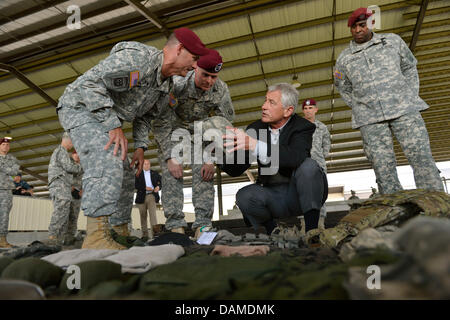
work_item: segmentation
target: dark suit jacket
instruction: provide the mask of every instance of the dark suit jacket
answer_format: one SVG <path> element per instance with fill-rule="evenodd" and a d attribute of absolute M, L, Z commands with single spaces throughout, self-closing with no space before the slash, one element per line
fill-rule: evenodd
<path fill-rule="evenodd" d="M 290 178 L 294 170 L 301 165 L 306 158 L 310 156 L 310 152 L 312 145 L 312 136 L 316 128 L 316 125 L 294 113 L 281 131 L 279 139 L 279 174 L 285 177 Z M 223 171 L 232 176 L 239 176 L 250 167 L 249 154 L 247 151 L 245 164 L 229 164 L 219 165 Z M 246 130 L 255 129 L 257 134 L 256 138 L 268 143 L 268 154 L 270 157 L 272 148 L 271 143 L 260 138 L 260 130 L 265 130 L 268 138 L 270 141 L 270 133 L 268 124 L 259 120 L 249 125 Z M 269 167 L 270 163 L 266 165 L 261 164 L 258 159 L 258 176 L 257 183 L 266 185 L 271 177 L 267 175 L 261 175 L 261 167 Z M 235 160 L 237 158 L 235 153 Z"/>
<path fill-rule="evenodd" d="M 146 184 L 145 179 L 144 172 L 143 169 L 139 176 L 135 178 L 135 188 L 137 191 L 137 195 L 135 201 L 137 204 L 146 202 L 145 201 L 146 193 Z M 162 187 L 160 174 L 155 171 L 151 170 L 150 169 L 150 174 L 152 183 L 155 189 L 158 185 L 161 190 Z M 160 198 L 158 193 L 156 192 L 151 193 L 153 194 L 155 198 L 155 202 L 158 203 Z"/>

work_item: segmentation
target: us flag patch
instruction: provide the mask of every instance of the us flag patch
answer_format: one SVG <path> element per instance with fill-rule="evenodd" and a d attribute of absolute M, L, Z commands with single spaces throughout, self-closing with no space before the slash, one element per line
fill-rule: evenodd
<path fill-rule="evenodd" d="M 134 72 L 130 72 L 130 85 L 129 83 L 130 88 L 131 88 L 138 85 L 139 77 L 139 71 L 132 71 Z"/>

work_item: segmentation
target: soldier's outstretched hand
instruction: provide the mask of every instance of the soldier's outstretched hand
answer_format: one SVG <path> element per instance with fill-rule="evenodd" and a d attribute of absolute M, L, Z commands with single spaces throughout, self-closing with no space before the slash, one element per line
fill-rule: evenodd
<path fill-rule="evenodd" d="M 128 148 L 128 142 L 122 130 L 123 129 L 119 127 L 109 131 L 109 140 L 107 144 L 105 145 L 104 150 L 108 150 L 112 143 L 115 143 L 113 155 L 116 156 L 118 152 L 120 146 L 122 152 L 121 159 L 124 160 L 126 159 Z"/>

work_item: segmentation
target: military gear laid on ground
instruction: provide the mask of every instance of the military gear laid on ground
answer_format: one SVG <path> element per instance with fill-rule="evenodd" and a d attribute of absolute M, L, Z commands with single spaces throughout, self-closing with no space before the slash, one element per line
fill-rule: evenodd
<path fill-rule="evenodd" d="M 4 252 L 1 252 L 0 256 L 8 257 L 16 260 L 17 259 L 29 257 L 34 257 L 38 258 L 42 257 L 61 251 L 62 247 L 58 245 L 46 245 L 38 241 L 35 241 L 25 247 L 13 248 Z"/>
<path fill-rule="evenodd" d="M 271 237 L 279 248 L 298 248 L 298 245 L 301 238 L 301 234 L 299 229 L 295 225 L 291 227 L 280 225 L 272 231 Z"/>
<path fill-rule="evenodd" d="M 122 275 L 121 270 L 121 265 L 110 261 L 101 260 L 101 261 L 94 260 L 90 260 L 76 264 L 80 269 L 80 273 L 81 277 L 80 282 L 80 293 L 86 292 L 98 284 L 107 281 L 118 279 L 120 279 Z M 64 294 L 68 294 L 72 292 L 78 292 L 78 288 L 70 289 L 67 285 L 69 278 L 72 274 L 66 273 L 63 278 L 60 285 L 60 292 Z"/>
<path fill-rule="evenodd" d="M 0 280 L 0 300 L 41 300 L 45 299 L 45 294 L 43 290 L 37 285 L 27 281 L 17 280 Z"/>
<path fill-rule="evenodd" d="M 62 269 L 46 261 L 36 258 L 26 258 L 15 261 L 7 266 L 3 271 L 1 275 L 1 279 L 12 279 L 29 281 L 38 285 L 44 289 L 51 286 L 58 286 L 61 280 L 63 273 Z"/>
<path fill-rule="evenodd" d="M 7 266 L 13 262 L 14 262 L 14 259 L 7 257 L 0 257 L 0 277 L 3 271 Z"/>
<path fill-rule="evenodd" d="M 359 253 L 364 252 L 372 251 L 377 249 L 394 250 L 392 235 L 393 232 L 381 232 L 373 228 L 367 228 L 362 231 L 355 237 L 349 242 L 345 243 L 342 247 L 340 251 L 339 256 L 344 262 L 350 261 L 353 257 Z"/>
<path fill-rule="evenodd" d="M 244 257 L 253 256 L 265 256 L 270 250 L 269 246 L 234 246 L 220 245 L 216 245 L 210 255 L 219 255 L 225 257 L 229 257 L 235 255 L 239 255 Z"/>
<path fill-rule="evenodd" d="M 83 242 L 82 249 L 104 249 L 123 250 L 127 248 L 119 244 L 113 240 L 110 230 L 108 220 L 108 216 L 102 216 L 94 218 L 92 217 L 87 217 L 87 234 Z"/>
<path fill-rule="evenodd" d="M 237 236 L 227 230 L 219 230 L 213 242 L 213 243 L 218 244 L 225 244 L 229 243 L 238 242 L 242 241 L 242 236 Z"/>
<path fill-rule="evenodd" d="M 159 265 L 170 263 L 174 261 L 184 254 L 183 248 L 178 245 L 167 245 L 147 247 L 134 247 L 127 250 L 100 250 L 78 249 L 65 251 L 45 257 L 42 259 L 65 269 L 69 266 L 88 261 L 97 261 L 108 260 L 122 265 L 122 273 L 143 273 Z"/>
<path fill-rule="evenodd" d="M 166 244 L 168 245 L 141 247 L 134 247 L 124 251 L 119 252 L 104 259 L 121 264 L 122 266 L 122 273 L 144 273 L 157 266 L 172 263 L 180 257 L 184 255 L 184 249 L 178 245 Z"/>
<path fill-rule="evenodd" d="M 362 207 L 351 212 L 342 219 L 336 227 L 327 229 L 315 235 L 315 237 L 309 237 L 309 241 L 319 241 L 322 246 L 333 248 L 338 246 L 347 238 L 351 236 L 355 236 L 364 229 L 372 227 L 372 228 L 389 224 L 398 225 L 411 218 L 419 214 L 435 217 L 450 217 L 450 196 L 444 192 L 434 191 L 418 190 L 405 190 L 397 192 L 393 194 L 383 195 L 368 200 L 362 203 Z"/>
<path fill-rule="evenodd" d="M 120 234 L 116 232 L 114 228 L 110 230 L 112 238 L 114 239 L 114 241 L 123 246 L 127 248 L 130 248 L 134 246 L 145 246 L 145 241 L 142 239 L 138 237 L 134 236 L 130 236 L 128 232 L 128 236 L 125 236 Z"/>
<path fill-rule="evenodd" d="M 119 250 L 107 249 L 76 249 L 70 250 L 62 251 L 58 253 L 49 255 L 42 258 L 42 259 L 58 266 L 64 269 L 71 265 L 78 264 L 82 262 L 96 260 L 101 260 L 107 257 L 119 252 Z"/>
<path fill-rule="evenodd" d="M 187 247 L 195 244 L 195 242 L 190 239 L 188 235 L 173 232 L 169 232 L 160 235 L 151 241 L 147 243 L 150 246 L 157 246 L 167 244 L 175 244 L 180 245 L 184 247 Z"/>
<path fill-rule="evenodd" d="M 366 285 L 367 273 L 365 268 L 349 268 L 349 280 L 345 284 L 352 299 L 450 299 L 450 220 L 445 218 L 417 217 L 407 223 L 401 228 L 393 233 L 392 237 L 394 247 L 403 253 L 401 257 L 394 263 L 380 267 L 381 287 L 377 290 L 370 290 Z"/>

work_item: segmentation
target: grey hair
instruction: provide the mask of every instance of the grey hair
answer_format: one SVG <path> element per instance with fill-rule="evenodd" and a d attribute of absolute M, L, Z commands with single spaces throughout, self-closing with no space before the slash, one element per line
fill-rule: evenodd
<path fill-rule="evenodd" d="M 268 92 L 275 91 L 280 91 L 281 93 L 281 100 L 283 107 L 284 108 L 288 108 L 289 106 L 293 106 L 294 108 L 294 113 L 298 106 L 299 94 L 296 88 L 295 87 L 288 83 L 280 83 L 273 85 L 269 86 L 268 91 Z"/>

